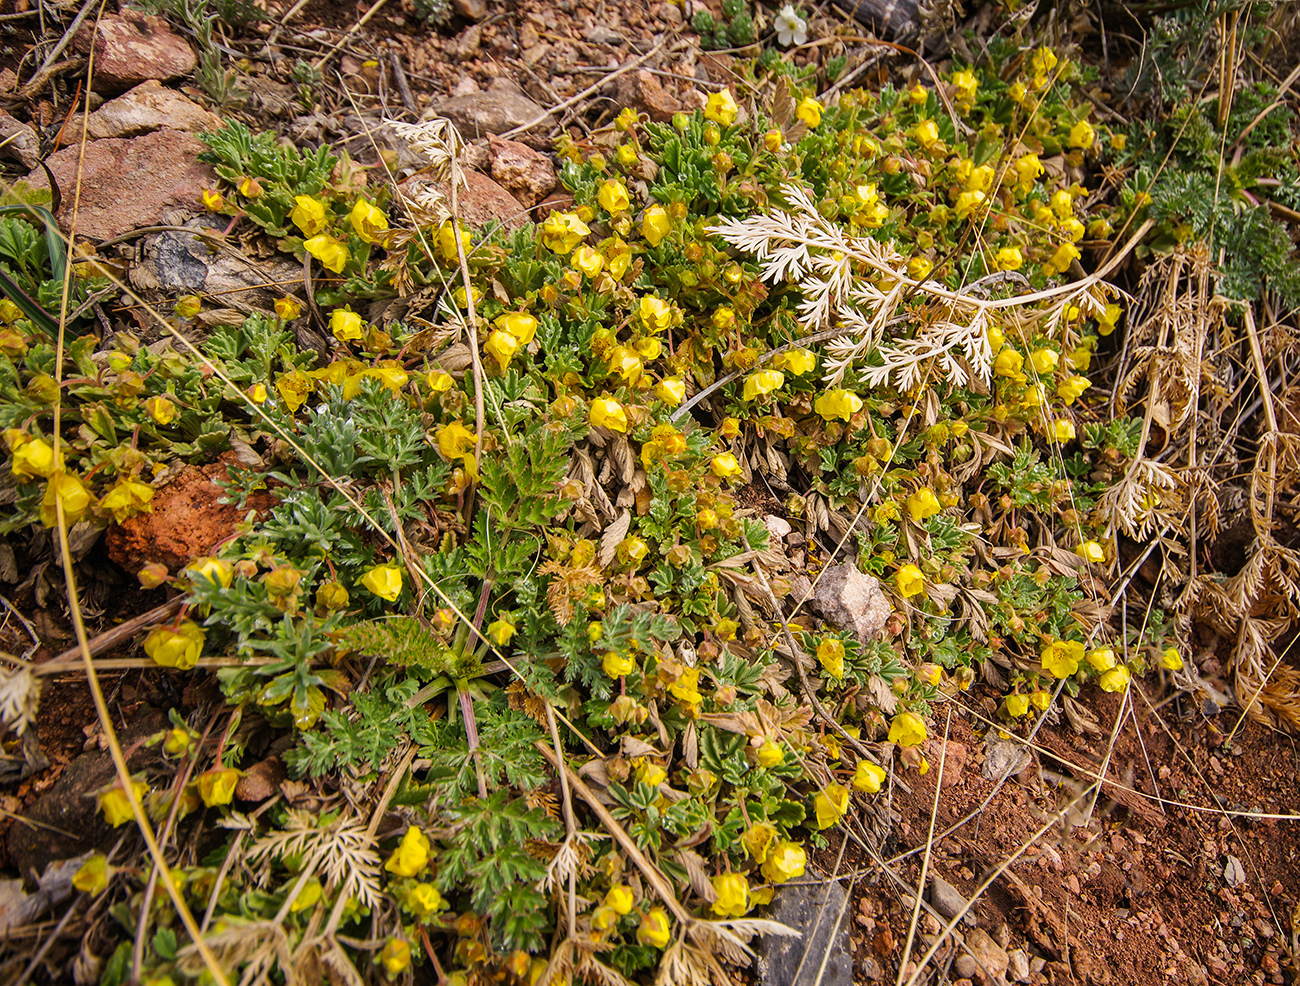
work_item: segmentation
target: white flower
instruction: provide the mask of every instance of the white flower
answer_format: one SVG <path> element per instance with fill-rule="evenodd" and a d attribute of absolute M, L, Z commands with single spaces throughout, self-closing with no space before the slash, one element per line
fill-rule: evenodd
<path fill-rule="evenodd" d="M 792 4 L 787 4 L 777 13 L 774 24 L 779 42 L 782 46 L 788 47 L 792 44 L 797 45 L 803 45 L 807 39 L 807 22 L 796 14 Z"/>

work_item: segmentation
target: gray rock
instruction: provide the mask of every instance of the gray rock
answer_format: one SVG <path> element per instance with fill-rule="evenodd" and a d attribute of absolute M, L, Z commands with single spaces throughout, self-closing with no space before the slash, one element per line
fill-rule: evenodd
<path fill-rule="evenodd" d="M 1006 976 L 1009 982 L 1015 983 L 1028 982 L 1031 977 L 1030 963 L 1027 952 L 1023 949 L 1015 949 L 1008 953 L 1008 966 Z"/>
<path fill-rule="evenodd" d="M 968 981 L 972 979 L 978 973 L 978 966 L 976 961 L 969 953 L 963 952 L 954 960 L 954 969 L 959 977 Z"/>
<path fill-rule="evenodd" d="M 625 43 L 624 37 L 617 31 L 612 29 L 605 25 L 598 24 L 589 29 L 586 33 L 585 38 L 588 43 L 617 46 Z"/>
<path fill-rule="evenodd" d="M 39 137 L 31 126 L 18 120 L 5 111 L 0 110 L 0 155 L 9 160 L 16 160 L 28 169 L 37 168 L 40 159 Z"/>
<path fill-rule="evenodd" d="M 90 139 L 128 137 L 166 128 L 194 132 L 219 130 L 223 125 L 222 119 L 175 91 L 165 88 L 155 80 L 148 80 L 121 96 L 105 103 L 89 116 L 86 131 Z M 79 115 L 65 133 L 64 145 L 78 144 L 81 134 Z"/>
<path fill-rule="evenodd" d="M 946 919 L 950 921 L 963 911 L 967 904 L 967 900 L 957 889 L 937 874 L 931 877 L 930 901 L 935 910 Z"/>
<path fill-rule="evenodd" d="M 764 936 L 758 943 L 760 983 L 764 986 L 812 986 L 820 982 L 821 986 L 853 986 L 853 965 L 848 952 L 848 924 L 841 918 L 847 913 L 844 889 L 837 880 L 824 884 L 787 884 L 776 888 L 770 917 L 801 933 L 800 937 Z"/>
<path fill-rule="evenodd" d="M 995 981 L 1006 973 L 1009 965 L 1009 954 L 983 929 L 975 928 L 968 932 L 965 937 L 966 948 L 970 953 L 967 958 L 973 956 L 976 964 L 974 975 L 981 977 L 987 982 Z"/>
<path fill-rule="evenodd" d="M 864 645 L 876 638 L 884 628 L 892 613 L 892 606 L 875 577 L 861 573 L 853 563 L 842 563 L 825 569 L 815 588 L 812 603 L 827 621 L 837 626 L 852 630 Z"/>
<path fill-rule="evenodd" d="M 531 123 L 544 112 L 539 105 L 523 94 L 506 89 L 491 89 L 486 92 L 452 97 L 436 108 L 437 114 L 451 120 L 466 140 L 481 136 L 501 134 L 514 128 Z"/>

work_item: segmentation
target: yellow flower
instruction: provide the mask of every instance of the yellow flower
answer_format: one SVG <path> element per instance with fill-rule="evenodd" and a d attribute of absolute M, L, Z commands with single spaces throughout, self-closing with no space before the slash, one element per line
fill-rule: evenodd
<path fill-rule="evenodd" d="M 709 95 L 704 110 L 704 115 L 706 119 L 717 123 L 723 126 L 729 126 L 733 124 L 738 112 L 738 107 L 729 88 Z"/>
<path fill-rule="evenodd" d="M 1094 128 L 1085 120 L 1081 120 L 1072 126 L 1069 132 L 1069 146 L 1073 148 L 1091 149 L 1096 137 Z"/>
<path fill-rule="evenodd" d="M 108 824 L 115 828 L 135 818 L 128 795 L 119 785 L 98 796 L 98 806 Z M 137 801 L 141 800 L 149 790 L 147 784 L 142 781 L 132 781 L 132 790 Z"/>
<path fill-rule="evenodd" d="M 1098 682 L 1099 686 L 1105 691 L 1114 693 L 1126 690 L 1130 682 L 1131 674 L 1125 666 L 1120 665 L 1102 674 Z"/>
<path fill-rule="evenodd" d="M 413 877 L 420 873 L 428 864 L 431 845 L 430 841 L 417 826 L 409 826 L 399 846 L 395 848 L 384 866 L 385 870 L 399 877 Z"/>
<path fill-rule="evenodd" d="M 1075 548 L 1075 552 L 1087 561 L 1096 564 L 1100 564 L 1104 562 L 1106 557 L 1103 546 L 1097 542 L 1092 540 L 1088 540 L 1083 542 Z"/>
<path fill-rule="evenodd" d="M 1063 398 L 1065 404 L 1070 405 L 1090 387 L 1091 383 L 1088 378 L 1078 375 L 1071 375 L 1059 383 L 1056 389 L 1057 395 Z"/>
<path fill-rule="evenodd" d="M 151 419 L 157 423 L 165 426 L 175 419 L 176 413 L 176 405 L 168 398 L 164 396 L 156 396 L 145 400 L 144 407 Z"/>
<path fill-rule="evenodd" d="M 628 429 L 628 420 L 626 412 L 622 405 L 615 399 L 607 397 L 593 399 L 590 404 L 589 415 L 589 423 L 594 427 L 604 427 L 616 432 L 626 433 Z"/>
<path fill-rule="evenodd" d="M 643 373 L 643 362 L 635 352 L 623 346 L 618 346 L 609 354 L 608 363 L 609 373 L 619 375 L 628 385 L 635 385 Z"/>
<path fill-rule="evenodd" d="M 917 123 L 911 132 L 913 137 L 927 150 L 937 143 L 939 139 L 937 124 L 931 119 L 926 119 Z"/>
<path fill-rule="evenodd" d="M 1073 261 L 1081 258 L 1081 253 L 1073 243 L 1063 243 L 1057 247 L 1050 261 L 1051 265 L 1058 271 L 1062 272 L 1068 269 Z"/>
<path fill-rule="evenodd" d="M 428 372 L 425 376 L 425 382 L 432 393 L 443 393 L 449 391 L 455 384 L 454 378 L 450 374 L 443 370 L 439 369 Z"/>
<path fill-rule="evenodd" d="M 742 395 L 744 400 L 752 400 L 759 396 L 765 395 L 783 386 L 784 376 L 779 370 L 759 370 L 749 375 L 745 378 Z"/>
<path fill-rule="evenodd" d="M 393 361 L 387 361 L 365 371 L 361 376 L 377 380 L 394 394 L 400 391 L 409 378 L 409 374 Z"/>
<path fill-rule="evenodd" d="M 819 643 L 817 650 L 817 658 L 827 673 L 838 679 L 844 678 L 846 652 L 843 642 L 836 638 L 826 638 Z"/>
<path fill-rule="evenodd" d="M 274 311 L 281 320 L 289 321 L 297 318 L 301 315 L 302 305 L 297 299 L 291 296 L 282 296 L 274 301 Z"/>
<path fill-rule="evenodd" d="M 795 114 L 798 119 L 802 121 L 810 128 L 816 128 L 821 122 L 823 107 L 819 102 L 811 97 L 804 97 L 796 106 Z"/>
<path fill-rule="evenodd" d="M 95 853 L 86 860 L 73 876 L 72 884 L 78 890 L 96 895 L 102 892 L 108 886 L 109 869 L 106 856 L 101 853 Z"/>
<path fill-rule="evenodd" d="M 590 246 L 584 245 L 574 251 L 571 258 L 571 265 L 590 279 L 596 278 L 604 267 L 604 258 L 600 252 Z"/>
<path fill-rule="evenodd" d="M 360 340 L 363 336 L 363 322 L 360 316 L 349 308 L 335 309 L 331 316 L 331 332 L 336 339 L 341 342 Z"/>
<path fill-rule="evenodd" d="M 193 581 L 197 578 L 203 579 L 212 585 L 224 588 L 229 588 L 233 579 L 233 568 L 229 562 L 212 556 L 203 556 L 196 559 L 185 566 L 183 573 Z"/>
<path fill-rule="evenodd" d="M 1020 693 L 1013 693 L 1005 697 L 1005 705 L 1008 715 L 1014 718 L 1022 717 L 1028 712 L 1029 706 L 1029 697 Z"/>
<path fill-rule="evenodd" d="M 314 385 L 311 378 L 299 370 L 294 370 L 289 373 L 279 375 L 276 380 L 276 390 L 290 411 L 295 412 L 304 404 Z"/>
<path fill-rule="evenodd" d="M 750 855 L 760 865 L 766 861 L 771 850 L 778 842 L 779 833 L 775 826 L 767 822 L 759 822 L 751 825 L 741 836 L 741 841 Z"/>
<path fill-rule="evenodd" d="M 264 192 L 260 182 L 250 176 L 245 176 L 238 183 L 237 188 L 240 194 L 247 198 L 254 199 L 260 198 Z"/>
<path fill-rule="evenodd" d="M 81 518 L 91 504 L 91 495 L 80 478 L 76 475 L 59 471 L 55 473 L 49 478 L 40 508 L 40 518 L 46 528 L 55 528 L 58 523 L 57 505 L 62 505 L 64 523 L 70 527 Z"/>
<path fill-rule="evenodd" d="M 1028 191 L 1034 183 L 1044 172 L 1044 167 L 1036 153 L 1031 153 L 1023 156 L 1016 161 L 1013 167 L 1018 180 L 1017 185 L 1024 191 Z"/>
<path fill-rule="evenodd" d="M 1029 697 L 1030 704 L 1040 711 L 1045 711 L 1050 707 L 1052 696 L 1050 692 L 1039 689 L 1031 693 Z"/>
<path fill-rule="evenodd" d="M 554 252 L 567 255 L 590 233 L 589 228 L 576 213 L 552 212 L 543 223 L 541 237 L 543 244 Z"/>
<path fill-rule="evenodd" d="M 661 908 L 656 907 L 647 912 L 642 918 L 637 931 L 637 938 L 640 943 L 659 949 L 665 948 L 671 937 L 669 922 L 667 913 Z"/>
<path fill-rule="evenodd" d="M 1012 378 L 1019 376 L 1023 370 L 1024 358 L 1020 351 L 1008 347 L 1002 349 L 998 354 L 994 364 L 994 371 L 997 375 Z"/>
<path fill-rule="evenodd" d="M 806 853 L 802 846 L 789 841 L 781 841 L 772 851 L 761 867 L 762 873 L 770 883 L 779 884 L 804 874 L 807 860 Z"/>
<path fill-rule="evenodd" d="M 1023 103 L 1027 94 L 1027 90 L 1025 86 L 1022 82 L 1017 81 L 1008 89 L 1008 96 L 1017 104 Z"/>
<path fill-rule="evenodd" d="M 349 215 L 352 226 L 358 237 L 368 244 L 382 244 L 385 240 L 389 226 L 387 218 L 382 211 L 364 199 L 358 199 Z"/>
<path fill-rule="evenodd" d="M 918 746 L 926 739 L 927 733 L 924 721 L 917 714 L 910 712 L 902 712 L 893 718 L 888 734 L 888 741 L 896 744 L 904 748 Z"/>
<path fill-rule="evenodd" d="M 910 495 L 905 502 L 910 516 L 913 521 L 919 523 L 940 512 L 941 506 L 934 492 L 929 487 L 922 487 Z"/>
<path fill-rule="evenodd" d="M 617 925 L 619 915 L 610 907 L 603 905 L 598 907 L 592 912 L 591 923 L 592 928 L 598 932 L 603 933 Z"/>
<path fill-rule="evenodd" d="M 638 317 L 647 332 L 659 332 L 669 328 L 672 322 L 673 312 L 672 307 L 657 297 L 651 296 L 645 296 L 640 299 L 638 307 Z"/>
<path fill-rule="evenodd" d="M 905 599 L 923 593 L 925 589 L 923 572 L 915 565 L 906 563 L 895 574 L 895 584 L 897 590 Z"/>
<path fill-rule="evenodd" d="M 918 80 L 911 88 L 907 90 L 909 102 L 913 105 L 919 106 L 927 102 L 929 94 L 929 90 Z"/>
<path fill-rule="evenodd" d="M 854 790 L 865 793 L 875 793 L 879 792 L 888 775 L 883 768 L 866 760 L 859 760 L 851 783 Z"/>
<path fill-rule="evenodd" d="M 26 441 L 14 450 L 11 471 L 15 477 L 21 480 L 30 480 L 38 477 L 49 478 L 59 467 L 52 447 L 41 438 Z"/>
<path fill-rule="evenodd" d="M 1110 670 L 1118 664 L 1114 650 L 1108 647 L 1094 649 L 1087 654 L 1086 658 L 1091 667 L 1098 672 L 1105 672 Z"/>
<path fill-rule="evenodd" d="M 375 595 L 389 602 L 395 602 L 399 597 L 402 591 L 404 578 L 401 568 L 395 565 L 381 565 L 371 569 L 359 580 L 359 584 Z"/>
<path fill-rule="evenodd" d="M 1075 641 L 1056 640 L 1046 645 L 1041 652 L 1040 659 L 1042 671 L 1058 679 L 1068 678 L 1076 673 L 1085 655 L 1085 649 L 1082 643 Z"/>
<path fill-rule="evenodd" d="M 1041 47 L 1033 54 L 1031 62 L 1033 71 L 1036 76 L 1046 76 L 1058 63 L 1058 59 L 1055 53 L 1049 48 Z"/>
<path fill-rule="evenodd" d="M 971 71 L 962 70 L 954 73 L 951 78 L 953 89 L 953 96 L 955 101 L 969 104 L 974 102 L 978 89 L 978 81 Z"/>
<path fill-rule="evenodd" d="M 437 442 L 440 453 L 448 460 L 453 460 L 471 454 L 476 442 L 476 433 L 471 431 L 459 421 L 454 421 L 439 428 L 437 432 Z"/>
<path fill-rule="evenodd" d="M 1031 365 L 1038 374 L 1047 374 L 1055 371 L 1059 360 L 1059 354 L 1054 350 L 1047 348 L 1040 348 L 1031 353 L 1029 359 Z"/>
<path fill-rule="evenodd" d="M 718 897 L 711 906 L 712 912 L 721 917 L 740 917 L 747 913 L 750 908 L 750 898 L 748 882 L 744 874 L 730 872 L 712 877 L 711 881 Z"/>
<path fill-rule="evenodd" d="M 408 909 L 420 919 L 427 919 L 444 908 L 445 904 L 438 891 L 432 884 L 420 883 L 412 887 L 407 896 L 406 905 Z"/>
<path fill-rule="evenodd" d="M 915 256 L 909 260 L 906 268 L 909 276 L 915 280 L 920 281 L 924 281 L 933 270 L 933 263 L 927 258 L 923 256 Z"/>
<path fill-rule="evenodd" d="M 350 599 L 350 595 L 342 584 L 335 581 L 325 583 L 318 588 L 316 594 L 317 606 L 327 611 L 338 611 L 343 609 L 347 606 Z"/>
<path fill-rule="evenodd" d="M 802 348 L 796 348 L 780 353 L 772 363 L 798 377 L 811 371 L 815 368 L 817 357 L 813 352 Z"/>
<path fill-rule="evenodd" d="M 670 406 L 675 407 L 685 401 L 686 391 L 684 379 L 680 377 L 672 377 L 660 381 L 654 389 L 654 394 L 657 398 Z"/>
<path fill-rule="evenodd" d="M 515 624 L 503 618 L 493 621 L 487 628 L 487 635 L 499 646 L 505 646 L 518 630 Z"/>
<path fill-rule="evenodd" d="M 769 739 L 763 742 L 756 750 L 756 759 L 759 766 L 769 769 L 780 765 L 784 759 L 784 751 L 781 745 Z"/>
<path fill-rule="evenodd" d="M 443 222 L 439 229 L 437 238 L 438 248 L 443 259 L 449 263 L 458 262 L 461 250 L 468 255 L 472 246 L 472 237 L 468 230 L 459 227 L 459 248 L 457 240 L 457 228 L 449 220 Z"/>
<path fill-rule="evenodd" d="M 608 677 L 616 679 L 632 673 L 636 668 L 636 663 L 630 656 L 616 651 L 607 651 L 602 660 L 602 669 Z"/>
<path fill-rule="evenodd" d="M 1118 304 L 1108 303 L 1103 313 L 1096 316 L 1098 324 L 1098 331 L 1100 335 L 1107 336 L 1113 333 L 1122 314 L 1122 309 Z"/>
<path fill-rule="evenodd" d="M 229 804 L 233 800 L 235 791 L 240 775 L 238 770 L 231 768 L 213 768 L 199 775 L 196 780 L 199 795 L 204 804 L 209 807 Z"/>
<path fill-rule="evenodd" d="M 307 195 L 297 195 L 295 199 L 295 205 L 289 215 L 290 220 L 299 228 L 305 238 L 315 237 L 327 228 L 326 210 L 324 204 L 320 201 Z"/>
<path fill-rule="evenodd" d="M 635 536 L 628 536 L 623 539 L 618 548 L 619 557 L 636 566 L 647 557 L 649 550 L 645 540 Z"/>
<path fill-rule="evenodd" d="M 499 328 L 515 337 L 521 345 L 525 346 L 531 343 L 535 335 L 538 323 L 535 317 L 523 312 L 508 312 L 498 316 L 493 323 Z"/>
<path fill-rule="evenodd" d="M 202 309 L 202 301 L 200 297 L 196 295 L 186 295 L 178 298 L 173 308 L 174 312 L 178 317 L 187 319 L 195 317 Z"/>
<path fill-rule="evenodd" d="M 188 670 L 196 665 L 205 640 L 205 633 L 196 622 L 186 620 L 174 629 L 166 626 L 155 627 L 144 640 L 144 651 L 159 666 Z"/>
<path fill-rule="evenodd" d="M 966 190 L 970 192 L 986 192 L 992 188 L 995 176 L 995 172 L 992 166 L 987 164 L 974 167 L 966 180 Z"/>
<path fill-rule="evenodd" d="M 618 885 L 613 887 L 606 893 L 603 903 L 621 917 L 627 915 L 632 911 L 635 902 L 632 889 L 625 885 Z"/>
<path fill-rule="evenodd" d="M 304 241 L 303 246 L 307 253 L 314 257 L 326 268 L 336 273 L 340 273 L 351 258 L 350 250 L 339 240 L 328 234 L 320 234 Z"/>
<path fill-rule="evenodd" d="M 224 198 L 219 191 L 209 189 L 205 189 L 201 194 L 201 200 L 206 210 L 210 212 L 219 212 L 223 210 L 225 206 L 225 202 Z"/>
<path fill-rule="evenodd" d="M 407 942 L 394 938 L 389 938 L 379 954 L 379 961 L 390 978 L 397 976 L 411 965 L 411 945 Z"/>
<path fill-rule="evenodd" d="M 1184 662 L 1177 648 L 1171 647 L 1165 649 L 1161 655 L 1161 664 L 1165 669 L 1173 671 L 1183 670 Z"/>
<path fill-rule="evenodd" d="M 839 783 L 830 783 L 814 797 L 814 806 L 817 828 L 825 829 L 835 825 L 847 810 L 849 802 L 849 790 Z"/>
<path fill-rule="evenodd" d="M 597 198 L 600 205 L 608 212 L 612 214 L 617 214 L 627 211 L 630 206 L 630 199 L 626 188 L 622 181 L 611 179 L 603 183 L 598 192 Z"/>
<path fill-rule="evenodd" d="M 175 727 L 167 732 L 163 746 L 166 753 L 177 757 L 187 752 L 198 738 L 197 735 L 182 727 Z"/>
<path fill-rule="evenodd" d="M 814 403 L 814 410 L 825 420 L 829 421 L 840 418 L 847 422 L 855 414 L 860 411 L 863 405 L 861 398 L 853 392 L 841 388 L 837 388 L 826 392 L 817 398 Z"/>
<path fill-rule="evenodd" d="M 112 513 L 115 521 L 120 524 L 126 519 L 137 514 L 150 511 L 154 493 L 153 488 L 141 482 L 129 481 L 120 484 L 107 493 L 100 501 L 100 507 Z"/>
<path fill-rule="evenodd" d="M 641 224 L 641 234 L 649 242 L 652 247 L 657 247 L 671 230 L 671 220 L 666 210 L 662 206 L 655 204 L 645 209 Z"/>
<path fill-rule="evenodd" d="M 710 464 L 710 469 L 715 476 L 722 479 L 728 479 L 740 476 L 744 471 L 733 454 L 729 452 L 725 452 L 713 457 Z"/>
<path fill-rule="evenodd" d="M 666 781 L 667 777 L 666 771 L 660 766 L 642 758 L 637 765 L 633 775 L 637 783 L 645 784 L 651 787 L 657 787 Z"/>
<path fill-rule="evenodd" d="M 1011 271 L 1018 270 L 1024 265 L 1024 259 L 1019 247 L 1005 247 L 998 250 L 995 257 L 996 268 L 1000 271 Z"/>
<path fill-rule="evenodd" d="M 1086 233 L 1086 227 L 1077 219 L 1073 216 L 1069 216 L 1062 221 L 1059 226 L 1060 231 L 1065 234 L 1072 244 L 1080 241 Z"/>
<path fill-rule="evenodd" d="M 510 333 L 500 329 L 496 329 L 491 332 L 484 344 L 485 351 L 495 359 L 500 370 L 504 371 L 510 362 L 514 354 L 520 347 L 519 341 Z"/>
<path fill-rule="evenodd" d="M 959 194 L 956 201 L 956 214 L 959 219 L 965 219 L 980 208 L 987 198 L 987 194 L 982 191 L 966 191 Z"/>
<path fill-rule="evenodd" d="M 721 437 L 728 438 L 734 438 L 739 436 L 739 419 L 729 416 L 724 418 L 718 428 L 718 433 Z"/>

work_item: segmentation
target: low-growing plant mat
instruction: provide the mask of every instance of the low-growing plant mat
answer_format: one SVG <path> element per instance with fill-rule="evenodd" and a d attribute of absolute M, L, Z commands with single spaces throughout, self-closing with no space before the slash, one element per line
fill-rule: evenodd
<path fill-rule="evenodd" d="M 251 43 L 314 44 L 276 73 L 302 108 L 350 112 L 346 140 L 294 145 L 248 109 L 202 134 L 207 227 L 163 225 L 66 249 L 53 215 L 76 229 L 81 187 L 54 191 L 46 209 L 14 201 L 0 217 L 0 422 L 11 459 L 2 499 L 7 661 L 1 682 L 10 861 L 20 873 L 4 887 L 13 976 L 84 982 L 722 983 L 746 977 L 760 940 L 797 935 L 764 908 L 798 883 L 845 879 L 855 978 L 865 981 L 1280 981 L 1295 968 L 1295 787 L 1296 478 L 1300 473 L 1293 359 L 1300 172 L 1290 78 L 1252 60 L 1294 25 L 1273 9 L 1168 16 L 1123 70 L 1068 34 L 1013 17 L 986 38 L 949 31 L 953 60 L 937 65 L 836 22 L 777 12 L 729 0 L 718 10 L 651 14 L 671 27 L 605 73 L 626 104 L 602 98 L 545 17 L 514 21 L 525 75 L 546 56 L 572 68 L 535 117 L 521 92 L 483 96 L 560 163 L 558 196 L 466 223 L 474 161 L 504 177 L 500 142 L 469 146 L 450 120 L 419 112 L 399 59 L 369 59 L 327 82 L 330 60 L 414 15 L 435 28 L 478 18 L 447 50 L 471 60 L 502 16 L 430 2 L 305 34 L 244 4 L 159 4 L 198 44 L 197 84 L 215 107 L 257 107 L 256 73 L 225 61 L 221 23 L 243 24 Z M 179 233 L 257 271 L 280 265 L 263 303 L 143 289 L 132 239 Z M 677 104 L 646 66 L 732 45 Z M 896 75 L 859 88 L 888 53 Z M 296 118 L 322 137 L 340 117 Z M 626 40 L 592 25 L 587 44 Z"/>

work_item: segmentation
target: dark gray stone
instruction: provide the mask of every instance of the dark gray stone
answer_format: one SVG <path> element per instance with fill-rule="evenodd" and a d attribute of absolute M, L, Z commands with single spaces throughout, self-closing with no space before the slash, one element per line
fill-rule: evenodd
<path fill-rule="evenodd" d="M 954 887 L 940 876 L 934 874 L 931 879 L 930 901 L 936 911 L 946 919 L 951 920 L 957 916 L 966 906 L 967 902 L 963 895 Z"/>
<path fill-rule="evenodd" d="M 813 986 L 820 981 L 821 986 L 853 986 L 853 967 L 848 951 L 849 940 L 845 891 L 837 880 L 823 884 L 787 884 L 776 888 L 770 917 L 801 933 L 799 937 L 763 936 L 758 943 L 760 983 L 764 986 Z"/>

